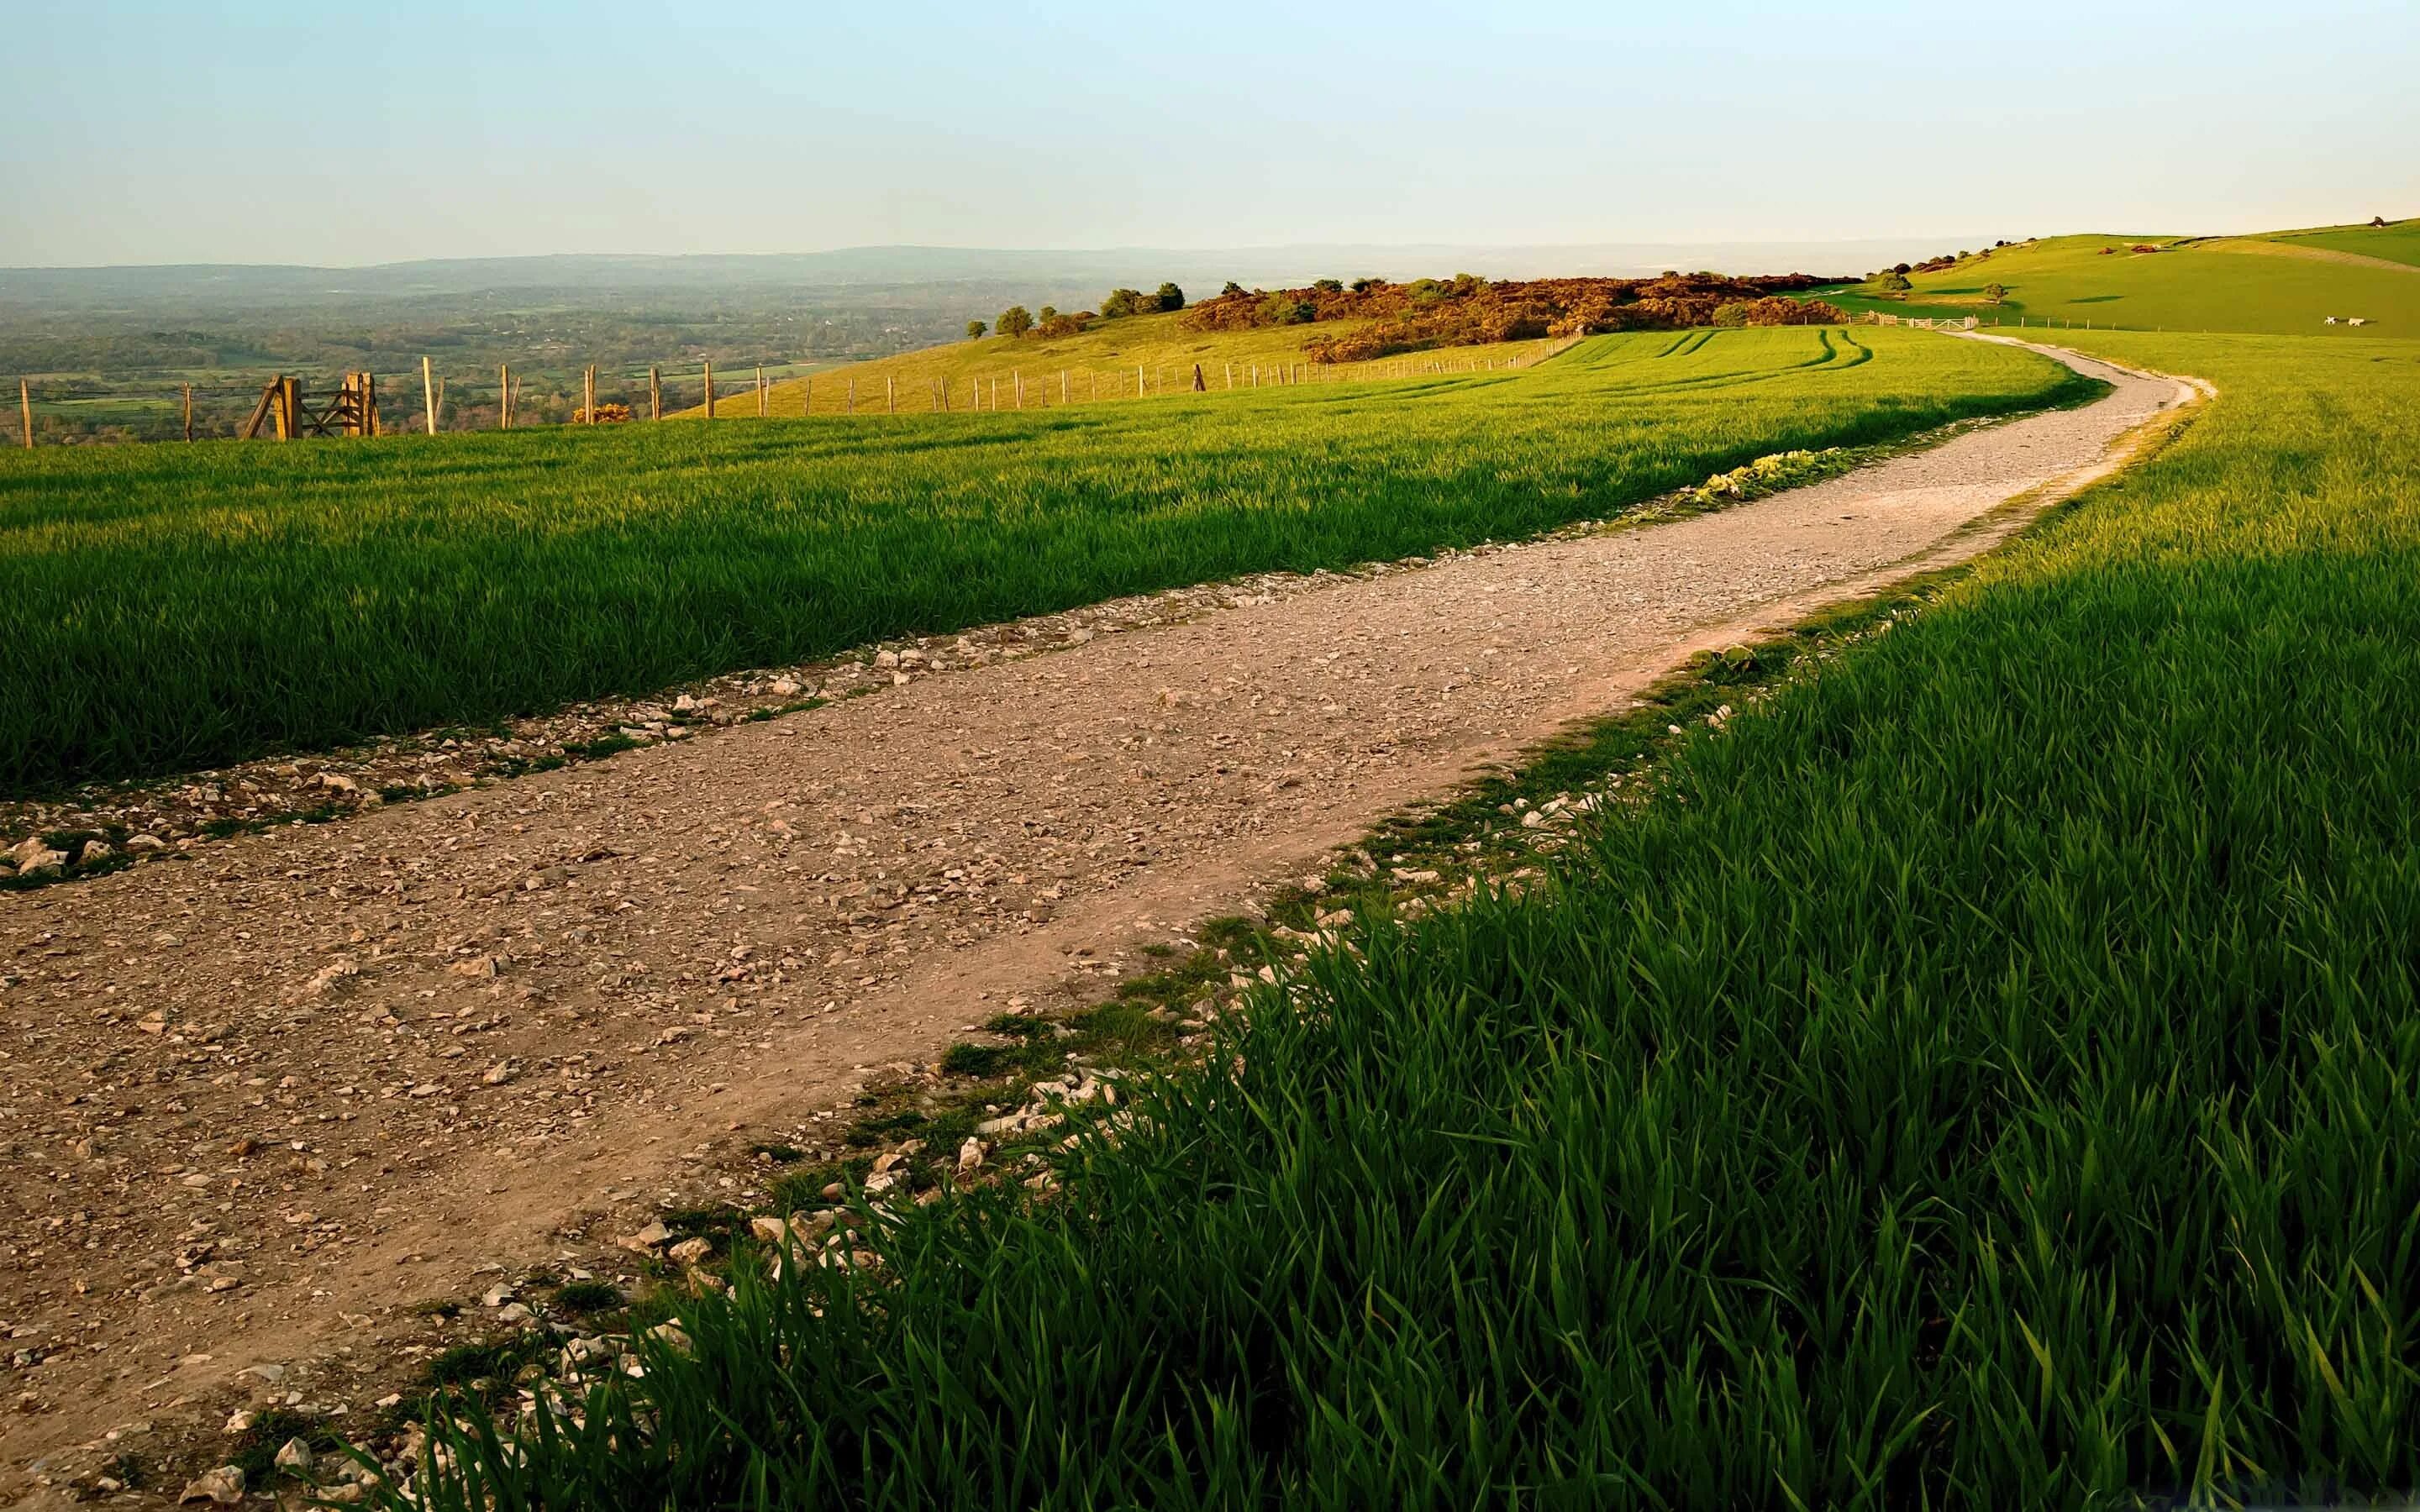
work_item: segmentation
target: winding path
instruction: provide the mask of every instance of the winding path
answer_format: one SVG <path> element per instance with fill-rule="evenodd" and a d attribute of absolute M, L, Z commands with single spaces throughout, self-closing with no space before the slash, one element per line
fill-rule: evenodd
<path fill-rule="evenodd" d="M 2059 496 L 2114 466 L 2122 439 L 2193 394 L 2190 385 L 2061 357 L 2116 388 L 2093 406 L 2005 424 L 1814 486 L 1690 519 L 1504 548 L 1303 591 L 1030 658 L 930 676 L 874 696 L 462 795 L 209 845 L 194 858 L 0 900 L 0 1326 L 45 1359 L 11 1378 L 20 1411 L 0 1420 L 0 1498 L 44 1496 L 25 1464 L 117 1425 L 197 1412 L 256 1364 L 377 1348 L 411 1300 L 470 1290 L 479 1262 L 548 1257 L 567 1221 L 659 1187 L 701 1149 L 844 1103 L 867 1066 L 930 1056 L 1008 996 L 1079 979 L 1301 871 L 1410 799 L 1440 793 L 1579 717 L 1615 709 L 1684 656 L 1985 547 L 2028 517 L 2003 502 Z M 315 1409 L 383 1389 L 337 1364 L 302 1380 Z"/>

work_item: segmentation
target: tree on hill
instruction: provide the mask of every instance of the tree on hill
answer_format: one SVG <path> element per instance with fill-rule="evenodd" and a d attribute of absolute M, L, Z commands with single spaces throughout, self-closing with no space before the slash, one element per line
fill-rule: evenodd
<path fill-rule="evenodd" d="M 1139 290 L 1122 287 L 1113 289 L 1101 304 L 1098 313 L 1103 319 L 1121 318 L 1141 313 L 1143 306 L 1143 297 Z"/>
<path fill-rule="evenodd" d="M 1221 290 L 1221 297 L 1239 295 L 1245 292 L 1242 286 L 1236 281 L 1229 280 L 1224 285 Z"/>
<path fill-rule="evenodd" d="M 1878 286 L 1882 291 L 1894 293 L 1909 291 L 1913 285 L 1904 271 L 1896 270 L 1884 275 L 1878 282 Z"/>
<path fill-rule="evenodd" d="M 1342 292 L 1343 286 L 1341 281 L 1334 278 L 1322 278 L 1314 281 L 1311 287 L 1322 292 L 1336 293 Z"/>
<path fill-rule="evenodd" d="M 985 322 L 980 319 L 970 319 L 965 327 L 966 334 L 970 339 L 980 339 L 985 334 L 988 328 Z"/>
<path fill-rule="evenodd" d="M 2368 225 L 2373 228 L 2387 228 L 2389 224 L 2383 216 L 2374 216 Z"/>
<path fill-rule="evenodd" d="M 1186 298 L 1181 288 L 1172 282 L 1163 282 L 1155 294 L 1152 306 L 1156 312 L 1165 313 L 1179 311 L 1185 307 Z"/>
<path fill-rule="evenodd" d="M 1011 337 L 1021 336 L 1033 328 L 1034 320 L 1030 312 L 1022 305 L 1013 305 L 1000 314 L 995 327 L 1001 335 Z"/>
<path fill-rule="evenodd" d="M 1037 318 L 1042 324 L 1047 325 L 1058 316 L 1059 313 L 1053 305 L 1046 304 L 1040 308 L 1037 314 Z"/>
<path fill-rule="evenodd" d="M 1997 305 L 2005 302 L 2008 291 L 2004 285 L 1997 282 L 1993 282 L 1987 285 L 1983 291 L 1984 297 L 1993 304 Z"/>

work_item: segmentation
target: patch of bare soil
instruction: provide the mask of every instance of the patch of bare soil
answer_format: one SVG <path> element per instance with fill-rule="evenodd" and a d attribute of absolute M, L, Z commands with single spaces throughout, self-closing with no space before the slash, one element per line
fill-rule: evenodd
<path fill-rule="evenodd" d="M 910 1073 L 1013 997 L 1079 992 L 1353 841 L 1375 820 L 1635 694 L 1683 656 L 1979 549 L 2022 520 L 2006 501 L 2046 501 L 2112 466 L 2118 440 L 2190 396 L 2187 385 L 2068 359 L 2117 387 L 2092 407 L 2024 419 L 1820 485 L 1693 518 L 1486 550 L 1416 568 L 1218 596 L 1112 634 L 1058 635 L 1053 656 L 942 656 L 946 672 L 865 667 L 873 693 L 326 824 L 200 840 L 148 865 L 0 899 L 0 1496 L 51 1502 L 142 1446 L 215 1432 L 228 1410 L 283 1407 L 336 1420 L 368 1412 L 444 1335 L 412 1303 L 481 1293 L 482 1278 L 539 1260 L 613 1274 L 610 1244 L 661 1197 L 750 1191 L 749 1146 L 813 1130 L 874 1078 Z"/>

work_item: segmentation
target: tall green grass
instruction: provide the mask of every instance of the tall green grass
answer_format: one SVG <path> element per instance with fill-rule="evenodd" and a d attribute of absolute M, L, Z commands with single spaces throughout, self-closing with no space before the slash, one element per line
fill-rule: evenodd
<path fill-rule="evenodd" d="M 2320 1498 L 2410 1491 L 2420 1477 L 2420 345 L 2350 349 L 2288 338 L 2106 339 L 2110 355 L 2213 378 L 2223 396 L 2169 453 L 1990 560 L 1935 608 L 1678 752 L 1654 802 L 1610 817 L 1526 894 L 1358 935 L 1368 959 L 1318 962 L 1294 1004 L 1267 995 L 1206 1065 L 1151 1088 L 1123 1141 L 1068 1156 L 1057 1197 L 995 1190 L 914 1211 L 881 1241 L 888 1280 L 826 1271 L 684 1307 L 694 1349 L 588 1400 L 582 1427 L 548 1416 L 525 1458 L 470 1446 L 429 1504 L 520 1506 L 2081 1507 L 2293 1488 Z"/>
<path fill-rule="evenodd" d="M 1897 437 L 1954 417 L 2029 407 L 2072 390 L 2071 376 L 2041 359 L 1904 333 L 1807 330 L 1731 332 L 1668 357 L 1669 334 L 1603 338 L 1533 371 L 1419 381 L 1275 389 L 1050 411 L 541 431 L 348 443 L 163 446 L 0 454 L 0 791 L 180 770 L 270 751 L 517 714 L 744 667 L 783 663 L 906 632 L 929 633 L 1260 569 L 1331 567 L 1526 533 L 1620 508 L 1766 452 Z"/>

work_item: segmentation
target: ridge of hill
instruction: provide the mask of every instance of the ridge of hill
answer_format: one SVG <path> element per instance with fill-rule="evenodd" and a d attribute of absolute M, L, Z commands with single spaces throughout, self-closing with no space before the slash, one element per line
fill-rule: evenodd
<path fill-rule="evenodd" d="M 767 416 L 790 419 L 808 413 L 928 412 L 937 408 L 936 384 L 947 385 L 949 409 L 992 408 L 994 382 L 1001 409 L 1029 408 L 1124 398 L 1155 396 L 1189 391 L 1195 363 L 1202 365 L 1206 387 L 1218 391 L 1278 383 L 1298 366 L 1312 366 L 1311 344 L 1370 322 L 1327 322 L 1235 331 L 1202 331 L 1187 324 L 1185 312 L 1095 320 L 1086 331 L 1061 337 L 1005 337 L 995 334 L 832 367 L 767 383 Z M 1446 360 L 1456 369 L 1531 362 L 1550 346 L 1544 340 L 1522 340 L 1458 350 Z M 757 411 L 752 370 L 717 376 L 717 418 L 755 418 Z M 1319 369 L 1321 380 L 1372 376 L 1386 364 L 1342 364 Z M 703 418 L 705 407 L 696 404 L 666 418 Z"/>
<path fill-rule="evenodd" d="M 1818 292 L 1818 296 L 1853 312 L 1875 311 L 1919 316 L 1975 316 L 1988 323 L 2259 333 L 2413 334 L 2420 332 L 2420 278 L 2385 253 L 2404 246 L 2393 227 L 2377 234 L 2381 255 L 2348 253 L 2332 232 L 2222 239 L 2092 234 L 2046 239 L 1968 254 L 1947 264 L 1909 270 L 1905 292 L 1885 291 L 1877 280 Z M 2420 249 L 2420 228 L 2410 240 Z"/>
<path fill-rule="evenodd" d="M 2360 258 L 2366 262 L 2389 263 L 2420 270 L 2420 217 L 2383 224 L 2366 223 L 2264 233 L 2250 238 L 2224 239 L 2226 245 L 2240 245 L 2245 242 L 2273 243 L 2294 250 Z"/>

